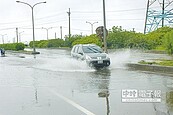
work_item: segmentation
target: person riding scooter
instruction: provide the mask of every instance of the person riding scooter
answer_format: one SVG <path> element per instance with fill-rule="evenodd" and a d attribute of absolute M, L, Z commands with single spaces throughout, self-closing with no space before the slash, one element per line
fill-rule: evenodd
<path fill-rule="evenodd" d="M 5 50 L 2 48 L 0 48 L 1 56 L 5 56 Z"/>

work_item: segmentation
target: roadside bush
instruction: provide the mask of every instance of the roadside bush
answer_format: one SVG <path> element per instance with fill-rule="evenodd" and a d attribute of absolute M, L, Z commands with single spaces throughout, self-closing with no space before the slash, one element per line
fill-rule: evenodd
<path fill-rule="evenodd" d="M 89 35 L 91 36 L 87 36 L 77 40 L 72 43 L 72 46 L 78 44 L 95 44 L 101 46 L 101 42 L 97 36 L 98 35 Z"/>
<path fill-rule="evenodd" d="M 51 39 L 49 40 L 45 40 L 35 41 L 34 44 L 35 42 L 35 47 L 42 48 L 50 48 L 55 47 L 53 48 L 58 47 L 63 47 L 64 45 L 65 44 L 63 39 Z M 30 47 L 33 47 L 33 42 L 32 40 L 29 44 Z"/>
<path fill-rule="evenodd" d="M 25 46 L 23 43 L 17 43 L 15 47 L 16 51 L 23 50 L 24 50 Z"/>
<path fill-rule="evenodd" d="M 13 43 L 9 44 L 0 44 L 0 48 L 4 48 L 6 50 L 16 50 L 14 51 L 24 50 L 25 46 L 23 43 Z"/>
<path fill-rule="evenodd" d="M 38 46 L 42 40 L 40 41 L 35 41 L 34 43 L 35 47 L 39 47 Z M 33 42 L 32 40 L 29 44 L 30 47 L 33 48 Z"/>
<path fill-rule="evenodd" d="M 40 48 L 47 48 L 48 44 L 48 41 L 46 40 L 42 40 L 38 43 L 37 47 Z"/>
<path fill-rule="evenodd" d="M 63 47 L 64 45 L 64 40 L 62 39 L 50 39 L 52 40 L 48 40 L 47 48 L 48 46 L 48 48 L 53 47 Z"/>
<path fill-rule="evenodd" d="M 72 35 L 69 39 L 67 36 L 65 37 L 64 46 L 66 47 L 70 47 L 70 48 L 74 45 L 72 45 L 74 41 L 78 40 L 84 37 L 85 36 L 79 35 Z"/>
<path fill-rule="evenodd" d="M 165 42 L 164 42 L 166 49 L 168 53 L 168 54 L 172 55 L 173 53 L 173 31 L 170 32 L 165 35 Z"/>

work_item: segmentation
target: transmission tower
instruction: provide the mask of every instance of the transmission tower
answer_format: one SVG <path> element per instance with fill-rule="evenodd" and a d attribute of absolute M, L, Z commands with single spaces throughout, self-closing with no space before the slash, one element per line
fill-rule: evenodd
<path fill-rule="evenodd" d="M 166 26 L 171 26 L 172 23 L 173 25 L 173 0 L 148 0 L 147 5 L 146 17 L 144 30 L 144 34 L 148 33 L 157 29 L 158 28 Z"/>

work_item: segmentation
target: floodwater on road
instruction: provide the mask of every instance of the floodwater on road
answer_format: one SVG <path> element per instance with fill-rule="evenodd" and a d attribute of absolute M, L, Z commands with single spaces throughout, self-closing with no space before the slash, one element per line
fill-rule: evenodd
<path fill-rule="evenodd" d="M 173 101 L 173 78 L 168 75 L 161 75 L 157 73 L 153 73 L 138 71 L 134 71 L 126 67 L 126 63 L 134 63 L 143 59 L 153 59 L 164 58 L 169 59 L 170 57 L 163 54 L 159 54 L 143 53 L 139 51 L 129 50 L 124 50 L 112 51 L 109 55 L 111 58 L 111 64 L 109 68 L 98 70 L 88 67 L 84 61 L 75 60 L 70 57 L 70 51 L 62 49 L 37 49 L 42 53 L 36 56 L 24 54 L 16 54 L 11 52 L 7 52 L 6 57 L 0 57 L 0 115 L 173 115 L 173 111 L 172 107 Z M 140 90 L 161 90 L 161 102 L 156 103 L 146 102 L 141 103 L 139 102 L 134 103 L 126 102 L 122 102 L 122 91 L 127 89 Z"/>

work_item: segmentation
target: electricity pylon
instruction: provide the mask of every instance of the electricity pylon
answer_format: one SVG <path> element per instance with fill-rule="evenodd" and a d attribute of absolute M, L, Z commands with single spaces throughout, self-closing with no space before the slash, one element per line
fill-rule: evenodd
<path fill-rule="evenodd" d="M 173 0 L 148 0 L 147 5 L 146 17 L 144 30 L 144 34 L 148 33 L 157 29 L 158 28 L 166 26 L 171 26 L 172 23 L 173 25 Z"/>

